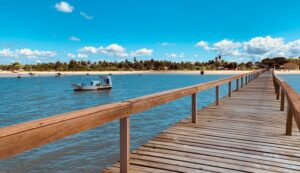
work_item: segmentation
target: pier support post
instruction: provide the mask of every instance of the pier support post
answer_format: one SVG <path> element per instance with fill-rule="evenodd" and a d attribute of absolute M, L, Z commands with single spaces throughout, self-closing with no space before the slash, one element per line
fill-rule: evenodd
<path fill-rule="evenodd" d="M 285 102 L 285 95 L 283 90 L 281 90 L 281 98 L 280 111 L 284 111 L 284 108 L 285 104 L 284 106 Z"/>
<path fill-rule="evenodd" d="M 231 86 L 232 82 L 230 81 L 228 85 L 228 97 L 231 97 L 232 91 L 231 87 L 233 86 Z"/>
<path fill-rule="evenodd" d="M 220 91 L 219 86 L 216 86 L 216 105 L 219 106 L 219 93 Z"/>
<path fill-rule="evenodd" d="M 245 83 L 246 81 L 245 85 L 249 84 L 248 83 L 248 76 L 246 74 L 245 79 Z"/>
<path fill-rule="evenodd" d="M 239 79 L 236 79 L 236 91 L 238 91 L 239 87 Z"/>
<path fill-rule="evenodd" d="M 197 93 L 193 93 L 195 94 L 192 94 L 192 123 L 197 123 Z"/>
<path fill-rule="evenodd" d="M 130 119 L 129 117 L 125 117 L 125 118 L 120 119 L 120 173 L 129 173 L 130 171 Z"/>
<path fill-rule="evenodd" d="M 248 75 L 248 83 L 250 83 L 250 75 Z"/>
<path fill-rule="evenodd" d="M 286 127 L 286 135 L 291 136 L 292 134 L 292 123 L 293 119 L 292 115 L 293 116 L 290 104 L 288 101 L 287 112 Z"/>

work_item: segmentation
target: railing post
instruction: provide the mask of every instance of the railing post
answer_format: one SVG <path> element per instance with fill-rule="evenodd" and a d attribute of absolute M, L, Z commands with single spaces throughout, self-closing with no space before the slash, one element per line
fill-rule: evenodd
<path fill-rule="evenodd" d="M 228 85 L 228 97 L 231 97 L 232 92 L 231 85 L 231 80 Z"/>
<path fill-rule="evenodd" d="M 238 91 L 239 87 L 239 79 L 236 79 L 236 91 Z"/>
<path fill-rule="evenodd" d="M 216 86 L 216 105 L 219 106 L 219 93 L 220 91 L 219 86 Z"/>
<path fill-rule="evenodd" d="M 278 83 L 276 87 L 277 88 L 276 91 L 276 99 L 279 100 L 280 94 L 280 87 Z"/>
<path fill-rule="evenodd" d="M 285 95 L 283 90 L 281 90 L 281 98 L 280 111 L 284 111 L 284 105 L 285 99 Z"/>
<path fill-rule="evenodd" d="M 243 88 L 243 76 L 241 79 L 241 88 Z"/>
<path fill-rule="evenodd" d="M 251 79 L 250 80 L 251 75 L 248 75 L 248 83 L 250 83 Z"/>
<path fill-rule="evenodd" d="M 246 74 L 245 79 L 245 83 L 246 81 L 245 85 L 249 84 L 248 83 L 248 79 Z"/>
<path fill-rule="evenodd" d="M 292 134 L 292 126 L 293 116 L 290 104 L 288 101 L 287 111 L 287 115 L 286 126 L 286 135 L 287 135 L 291 136 Z"/>
<path fill-rule="evenodd" d="M 197 93 L 193 93 L 195 94 L 192 94 L 192 123 L 197 123 Z"/>
<path fill-rule="evenodd" d="M 120 173 L 129 173 L 130 171 L 130 117 L 127 117 L 120 119 Z"/>

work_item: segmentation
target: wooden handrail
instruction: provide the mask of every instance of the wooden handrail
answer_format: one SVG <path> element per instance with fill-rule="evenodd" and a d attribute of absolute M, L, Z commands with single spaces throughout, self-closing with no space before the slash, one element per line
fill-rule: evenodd
<path fill-rule="evenodd" d="M 285 96 L 287 99 L 287 114 L 286 131 L 286 135 L 292 135 L 292 121 L 294 117 L 294 119 L 298 127 L 298 128 L 300 132 L 300 97 L 296 91 L 286 82 L 277 76 L 273 70 L 273 78 L 274 86 L 276 94 L 276 99 L 279 99 L 281 96 L 280 102 L 281 102 L 280 106 L 280 110 L 284 112 Z M 280 93 L 281 91 L 281 95 Z"/>
<path fill-rule="evenodd" d="M 41 119 L 14 125 L 6 127 L 0 128 L 0 159 L 4 159 L 31 149 L 63 138 L 71 135 L 109 123 L 116 120 L 120 120 L 120 142 L 121 146 L 120 153 L 120 165 L 121 172 L 129 172 L 130 136 L 130 123 L 129 119 L 131 115 L 147 110 L 156 106 L 170 102 L 189 95 L 192 95 L 192 122 L 197 123 L 197 98 L 196 94 L 201 91 L 216 87 L 216 104 L 219 105 L 219 86 L 228 83 L 230 96 L 231 96 L 231 82 L 245 77 L 250 80 L 246 84 L 264 72 L 266 70 L 258 70 L 255 71 L 227 78 L 204 83 L 178 89 L 171 90 L 149 95 L 121 102 L 104 105 L 85 109 L 67 113 L 56 115 Z M 237 91 L 239 86 L 237 81 Z"/>

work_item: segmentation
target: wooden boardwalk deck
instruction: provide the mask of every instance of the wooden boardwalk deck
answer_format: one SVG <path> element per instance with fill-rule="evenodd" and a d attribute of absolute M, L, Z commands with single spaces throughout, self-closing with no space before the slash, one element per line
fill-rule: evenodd
<path fill-rule="evenodd" d="M 197 118 L 197 124 L 191 123 L 191 118 L 185 119 L 166 130 L 133 152 L 130 157 L 130 172 L 152 172 L 156 173 L 175 172 L 300 172 L 300 142 L 299 134 L 295 132 L 293 136 L 285 136 L 286 112 L 280 111 L 280 101 L 276 100 L 271 73 L 267 72 L 258 78 L 232 94 L 232 97 L 226 97 L 220 100 L 220 106 L 210 105 L 198 111 Z M 105 173 L 112 172 L 119 172 L 119 162 L 111 167 L 104 170 Z"/>

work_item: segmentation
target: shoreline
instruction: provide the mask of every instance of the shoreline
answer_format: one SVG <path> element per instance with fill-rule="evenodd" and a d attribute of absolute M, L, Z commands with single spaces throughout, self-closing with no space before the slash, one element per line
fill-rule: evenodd
<path fill-rule="evenodd" d="M 287 74 L 300 74 L 300 70 L 276 70 L 275 72 L 278 74 L 284 74 L 282 75 Z"/>
<path fill-rule="evenodd" d="M 64 75 L 87 75 L 85 74 L 94 75 L 99 75 L 116 74 L 120 75 L 125 74 L 200 74 L 200 71 L 24 71 L 13 73 L 15 72 L 7 71 L 0 71 L 0 77 L 18 77 L 16 76 L 20 75 L 23 77 L 32 77 L 28 74 L 33 72 L 37 76 L 54 76 L 58 73 L 60 73 Z M 228 75 L 233 74 L 231 75 L 239 74 L 243 74 L 251 71 L 244 70 L 246 71 L 238 70 L 210 70 L 212 71 L 206 70 L 208 71 L 204 71 L 204 75 Z"/>

